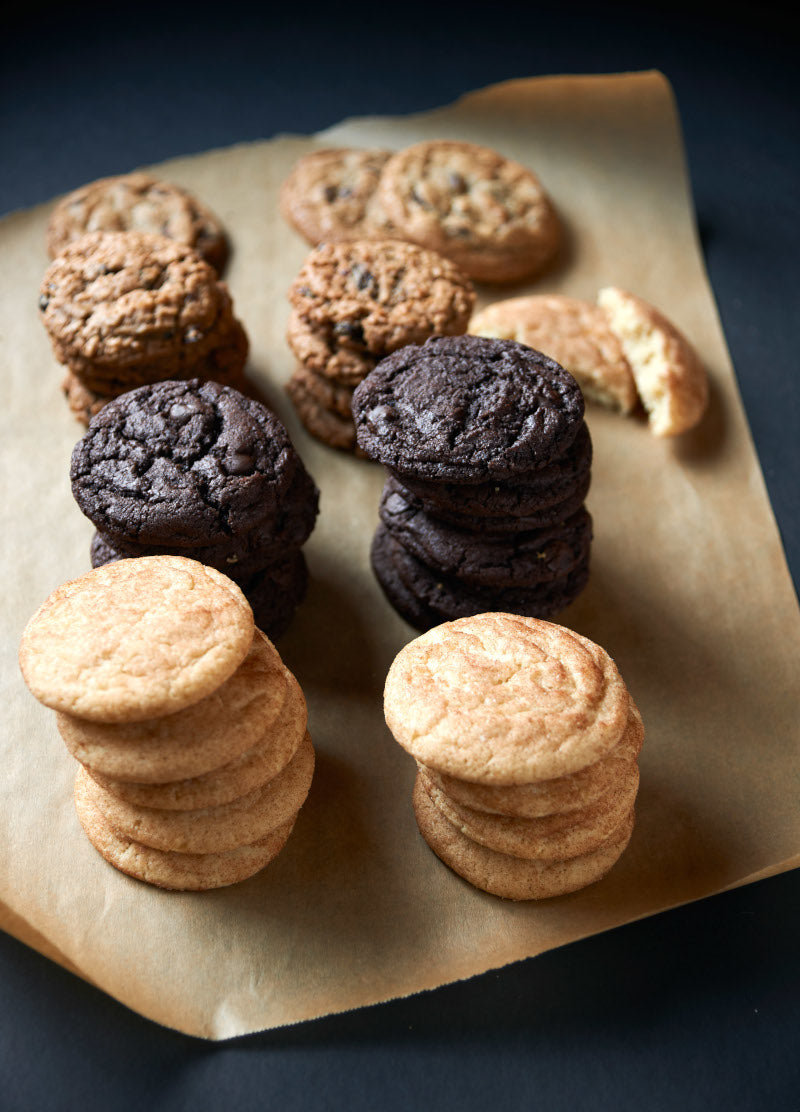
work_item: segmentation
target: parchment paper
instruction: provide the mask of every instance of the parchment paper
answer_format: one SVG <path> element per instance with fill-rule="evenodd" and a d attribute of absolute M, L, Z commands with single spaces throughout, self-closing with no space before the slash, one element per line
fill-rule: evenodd
<path fill-rule="evenodd" d="M 53 715 L 30 697 L 17 671 L 17 648 L 22 626 L 54 587 L 88 569 L 91 528 L 70 497 L 68 470 L 71 447 L 81 434 L 59 391 L 61 375 L 37 316 L 37 291 L 44 267 L 47 206 L 12 216 L 0 225 L 0 340 L 6 394 L 2 412 L 4 611 L 0 924 L 148 1018 L 195 1035 L 218 1039 L 362 1006 L 463 978 L 800 863 L 796 678 L 800 632 L 798 610 L 696 241 L 693 213 L 672 93 L 660 74 L 521 80 L 478 92 L 447 108 L 410 118 L 351 120 L 314 139 L 284 138 L 169 162 L 159 173 L 192 189 L 224 218 L 235 248 L 228 278 L 238 313 L 252 338 L 250 373 L 272 400 L 321 489 L 321 517 L 306 549 L 312 574 L 310 593 L 279 649 L 305 689 L 318 761 L 314 785 L 288 846 L 266 872 L 239 886 L 205 894 L 165 894 L 119 874 L 99 858 L 79 829 L 72 803 L 73 766 L 56 731 Z M 481 291 L 481 303 L 528 288 L 592 298 L 602 284 L 620 284 L 655 302 L 689 335 L 707 363 L 713 386 L 710 412 L 698 431 L 675 442 L 656 441 L 642 422 L 588 409 L 596 456 L 589 501 L 596 528 L 591 583 L 581 599 L 558 618 L 612 652 L 643 714 L 646 728 L 637 824 L 630 848 L 607 879 L 571 897 L 518 905 L 485 895 L 462 882 L 433 856 L 416 832 L 410 798 L 415 766 L 389 735 L 382 717 L 382 683 L 393 656 L 415 633 L 387 605 L 369 570 L 368 553 L 382 481 L 380 467 L 329 450 L 305 435 L 282 391 L 293 365 L 283 337 L 288 311 L 285 292 L 309 250 L 276 213 L 276 191 L 296 157 L 319 144 L 402 146 L 430 136 L 482 141 L 537 170 L 571 232 L 568 258 L 536 287 Z"/>

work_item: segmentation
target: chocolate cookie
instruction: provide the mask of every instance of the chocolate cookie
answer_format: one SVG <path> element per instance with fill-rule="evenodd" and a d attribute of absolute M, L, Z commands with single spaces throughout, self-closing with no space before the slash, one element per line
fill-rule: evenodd
<path fill-rule="evenodd" d="M 274 641 L 281 637 L 288 627 L 298 606 L 303 600 L 307 591 L 309 576 L 307 563 L 301 550 L 293 550 L 283 559 L 250 576 L 227 573 L 238 583 L 253 609 L 256 626 Z"/>
<path fill-rule="evenodd" d="M 592 537 L 591 516 L 583 507 L 565 521 L 543 529 L 502 534 L 485 533 L 478 535 L 469 530 L 450 526 L 429 516 L 418 501 L 407 494 L 396 480 L 390 478 L 386 483 L 379 508 L 380 517 L 391 536 L 419 560 L 445 574 L 479 586 L 508 588 L 529 587 L 562 578 L 586 562 Z"/>
<path fill-rule="evenodd" d="M 569 517 L 581 507 L 590 487 L 591 476 L 592 444 L 587 425 L 583 423 L 576 437 L 565 454 L 538 468 L 501 482 L 467 483 L 439 482 L 394 476 L 404 489 L 407 497 L 414 496 L 429 516 L 475 532 L 489 532 L 501 533 L 544 528 Z"/>
<path fill-rule="evenodd" d="M 280 421 L 262 404 L 217 383 L 193 380 L 163 382 L 133 390 L 104 406 L 73 450 L 71 466 L 72 492 L 80 508 L 113 545 L 157 546 L 174 550 L 199 550 L 211 546 L 230 555 L 253 550 L 252 538 L 280 537 L 282 529 L 292 528 L 294 537 L 308 532 L 316 512 L 318 494 L 312 480 L 302 477 L 305 469 Z M 300 504 L 303 511 L 295 516 L 293 508 Z"/>
<path fill-rule="evenodd" d="M 377 188 L 381 170 L 391 155 L 391 151 L 348 148 L 332 148 L 310 152 L 296 162 L 281 189 L 279 202 L 282 215 L 312 247 L 321 243 L 355 239 L 384 238 L 391 233 L 391 226 L 382 210 L 377 197 Z"/>
<path fill-rule="evenodd" d="M 419 560 L 393 538 L 382 523 L 374 535 L 370 553 L 372 568 L 388 599 L 418 629 L 427 629 L 442 622 L 488 612 L 501 612 L 547 619 L 565 609 L 580 593 L 588 582 L 589 570 L 588 557 L 569 573 L 549 582 L 528 588 L 492 588 L 478 587 L 452 575 L 445 575 Z M 415 606 L 398 606 L 396 601 L 405 602 L 409 599 L 415 600 Z"/>
<path fill-rule="evenodd" d="M 51 258 L 55 258 L 67 245 L 88 232 L 136 231 L 162 235 L 190 246 L 220 274 L 228 258 L 228 243 L 219 219 L 187 191 L 141 172 L 135 172 L 127 175 L 104 178 L 85 185 L 65 196 L 52 211 L 47 230 L 47 249 Z"/>
<path fill-rule="evenodd" d="M 418 344 L 435 335 L 455 335 L 464 333 L 475 301 L 470 281 L 449 261 L 420 247 L 391 240 L 326 243 L 312 252 L 288 292 L 292 310 L 286 338 L 295 355 L 306 368 L 346 384 L 356 385 L 382 357 L 408 344 Z"/>
<path fill-rule="evenodd" d="M 550 358 L 514 342 L 468 336 L 433 338 L 420 347 L 410 345 L 385 358 L 354 391 L 353 408 L 358 444 L 365 453 L 404 478 L 474 483 L 513 479 L 567 453 L 583 424 L 584 401 L 576 381 Z"/>
<path fill-rule="evenodd" d="M 188 246 L 162 236 L 131 232 L 104 233 L 94 232 L 67 246 L 46 271 L 40 291 L 39 308 L 56 357 L 91 390 L 108 395 L 119 382 L 131 386 L 192 374 L 206 379 L 243 370 L 249 346 L 243 328 L 235 318 L 227 286 L 219 281 L 213 268 Z"/>
<path fill-rule="evenodd" d="M 382 169 L 378 192 L 383 210 L 398 230 L 398 235 L 453 259 L 470 278 L 486 282 L 508 282 L 539 273 L 554 257 L 561 239 L 560 225 L 552 204 L 532 171 L 488 148 L 464 142 L 434 140 L 416 144 L 396 153 Z"/>

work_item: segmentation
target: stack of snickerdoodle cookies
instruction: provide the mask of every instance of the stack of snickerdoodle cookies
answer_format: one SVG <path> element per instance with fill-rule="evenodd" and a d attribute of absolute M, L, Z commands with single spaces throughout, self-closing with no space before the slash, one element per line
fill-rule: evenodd
<path fill-rule="evenodd" d="M 404 345 L 422 343 L 432 336 L 464 334 L 475 302 L 471 283 L 455 264 L 434 252 L 412 244 L 387 239 L 371 241 L 361 240 L 323 244 L 311 252 L 288 293 L 292 308 L 286 338 L 298 362 L 286 389 L 307 431 L 331 447 L 352 451 L 357 448 L 351 406 L 354 389 L 380 359 Z"/>
<path fill-rule="evenodd" d="M 303 692 L 269 640 L 254 625 L 252 610 L 237 585 L 216 570 L 182 557 L 158 556 L 123 561 L 100 568 L 57 588 L 28 623 L 21 642 L 19 665 L 35 698 L 57 711 L 58 728 L 70 753 L 80 762 L 74 793 L 79 820 L 94 847 L 118 870 L 162 888 L 196 890 L 221 887 L 249 877 L 270 862 L 285 845 L 312 782 L 314 759 Z"/>
<path fill-rule="evenodd" d="M 552 897 L 574 891 L 601 878 L 616 863 L 631 837 L 639 778 L 637 760 L 644 734 L 641 717 L 612 659 L 600 646 L 564 627 L 535 619 L 499 613 L 487 613 L 438 626 L 405 646 L 393 662 L 386 680 L 384 705 L 387 724 L 398 742 L 418 761 L 413 803 L 420 831 L 434 852 L 452 869 L 475 886 L 493 894 L 517 900 Z"/>

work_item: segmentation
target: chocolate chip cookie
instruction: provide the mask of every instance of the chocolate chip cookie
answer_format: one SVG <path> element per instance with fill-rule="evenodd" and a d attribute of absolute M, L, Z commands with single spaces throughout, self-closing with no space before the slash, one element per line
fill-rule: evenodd
<path fill-rule="evenodd" d="M 330 148 L 309 153 L 296 162 L 281 189 L 279 202 L 282 215 L 308 243 L 315 247 L 321 243 L 357 239 L 385 238 L 392 233 L 390 224 L 380 206 L 377 196 L 377 189 L 380 173 L 393 152 L 385 150 L 364 150 L 353 148 Z"/>
<path fill-rule="evenodd" d="M 217 273 L 221 273 L 228 258 L 228 244 L 224 230 L 218 218 L 186 190 L 142 172 L 104 178 L 85 185 L 65 196 L 52 211 L 47 230 L 47 249 L 51 258 L 55 258 L 70 243 L 89 232 L 137 231 L 162 235 L 188 245 L 210 264 Z"/>
<path fill-rule="evenodd" d="M 384 212 L 398 230 L 400 236 L 451 258 L 471 279 L 483 282 L 511 282 L 539 274 L 555 256 L 561 240 L 560 224 L 554 208 L 537 177 L 530 170 L 488 148 L 469 143 L 444 140 L 435 140 L 415 144 L 396 153 L 383 167 L 377 192 Z"/>
<path fill-rule="evenodd" d="M 234 316 L 230 294 L 211 266 L 189 247 L 165 237 L 133 232 L 93 232 L 68 245 L 46 271 L 40 291 L 39 309 L 56 357 L 89 389 L 101 394 L 171 377 L 230 375 L 243 369 L 249 345 L 242 326 Z"/>

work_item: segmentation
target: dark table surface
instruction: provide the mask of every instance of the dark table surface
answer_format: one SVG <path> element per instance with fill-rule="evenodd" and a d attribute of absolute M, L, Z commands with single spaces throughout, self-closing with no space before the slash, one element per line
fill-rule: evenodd
<path fill-rule="evenodd" d="M 7 4 L 0 42 L 0 213 L 32 205 L 100 176 L 175 156 L 288 132 L 310 133 L 352 115 L 397 114 L 433 108 L 492 82 L 547 73 L 603 73 L 659 68 L 671 81 L 677 96 L 707 266 L 795 585 L 800 582 L 798 300 L 798 43 L 789 6 L 766 3 L 711 9 L 700 4 L 589 4 L 582 1 L 559 8 L 498 2 L 454 7 L 311 4 L 272 6 L 177 4 L 136 8 L 101 5 Z M 4 934 L 0 936 L 0 1111 L 63 1109 L 487 1109 L 792 1110 L 800 1110 L 800 872 L 785 874 L 623 927 L 480 977 L 411 998 L 221 1044 L 195 1041 L 145 1020 Z"/>

